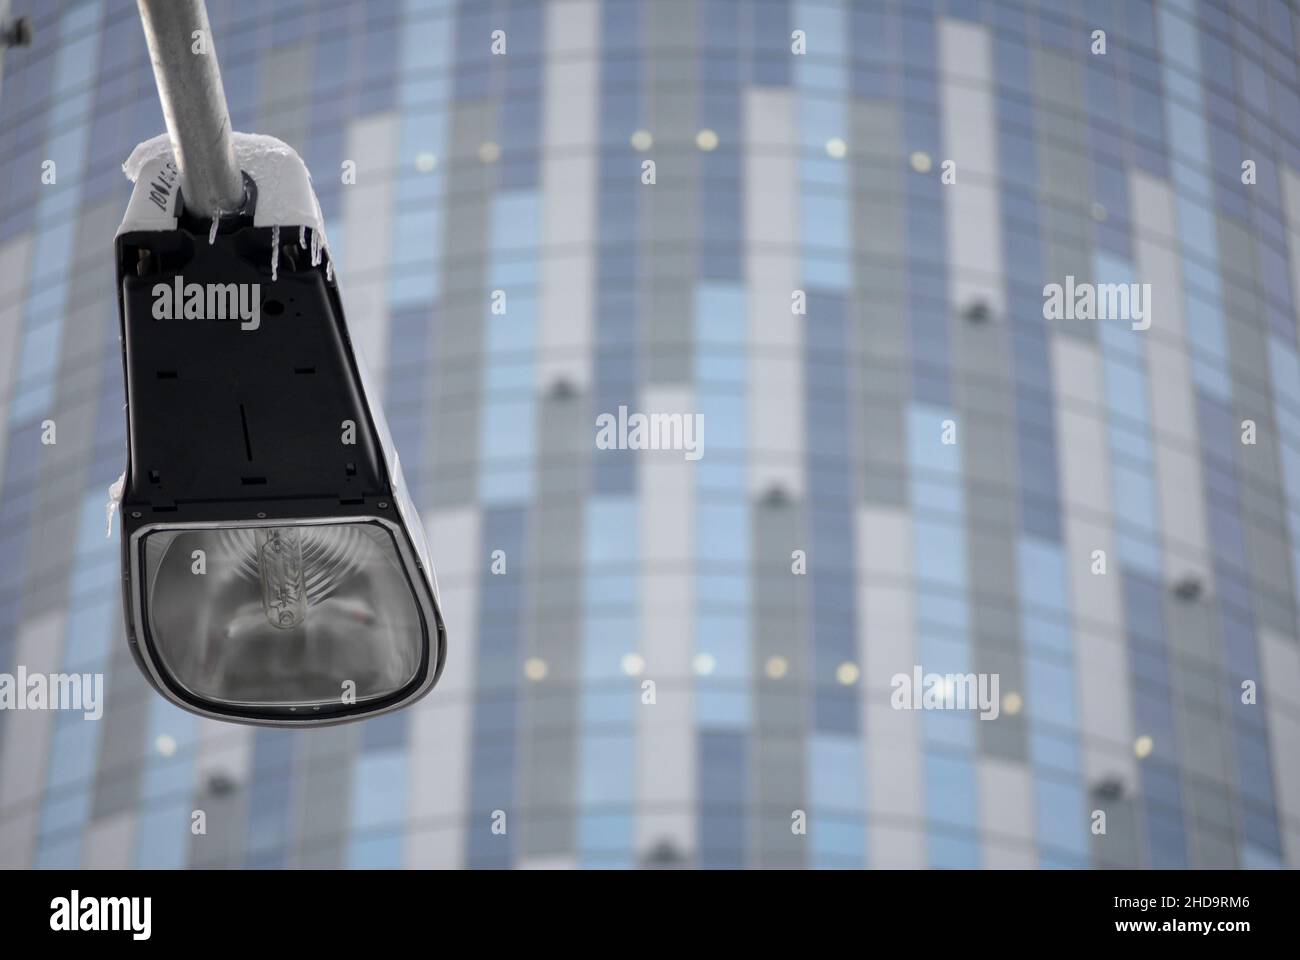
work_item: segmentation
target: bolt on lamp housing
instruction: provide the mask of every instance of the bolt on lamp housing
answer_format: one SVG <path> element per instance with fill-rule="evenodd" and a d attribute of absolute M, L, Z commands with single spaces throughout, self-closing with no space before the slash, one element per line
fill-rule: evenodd
<path fill-rule="evenodd" d="M 279 140 L 235 134 L 247 195 L 244 211 L 220 217 L 217 225 L 187 215 L 166 137 L 141 145 L 126 166 L 137 182 L 116 242 L 128 433 L 128 461 L 118 498 L 122 524 L 124 603 L 128 640 L 141 670 L 160 693 L 188 711 L 222 719 L 272 725 L 311 725 L 345 721 L 400 708 L 424 695 L 435 684 L 445 656 L 445 631 L 427 546 L 380 408 L 373 405 L 334 282 L 317 202 L 303 161 Z"/>

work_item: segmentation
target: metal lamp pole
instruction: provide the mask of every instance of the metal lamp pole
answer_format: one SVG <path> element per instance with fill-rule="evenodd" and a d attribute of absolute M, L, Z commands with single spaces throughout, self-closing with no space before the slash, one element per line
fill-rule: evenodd
<path fill-rule="evenodd" d="M 137 0 L 172 149 L 180 175 L 185 208 L 203 218 L 239 211 L 244 205 L 243 177 L 235 160 L 228 109 L 204 0 Z"/>

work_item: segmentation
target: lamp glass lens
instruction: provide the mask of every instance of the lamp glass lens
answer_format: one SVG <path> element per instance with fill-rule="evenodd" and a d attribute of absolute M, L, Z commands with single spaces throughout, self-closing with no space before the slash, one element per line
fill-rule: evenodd
<path fill-rule="evenodd" d="M 392 537 L 379 523 L 344 523 L 164 530 L 150 532 L 143 541 L 149 632 L 162 668 L 194 697 L 234 707 L 311 709 L 383 698 L 400 690 L 414 679 L 421 665 L 424 632 L 418 606 Z"/>

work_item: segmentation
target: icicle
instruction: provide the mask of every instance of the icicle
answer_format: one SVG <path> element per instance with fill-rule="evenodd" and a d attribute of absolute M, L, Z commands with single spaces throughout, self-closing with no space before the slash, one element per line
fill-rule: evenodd
<path fill-rule="evenodd" d="M 213 215 L 209 238 L 209 244 L 214 245 L 217 234 L 220 220 L 220 214 L 218 213 Z"/>
<path fill-rule="evenodd" d="M 124 493 L 125 481 L 125 470 L 109 488 L 109 497 L 106 506 L 106 538 L 111 538 L 114 512 L 119 506 Z"/>
<path fill-rule="evenodd" d="M 272 281 L 276 282 L 278 273 L 278 264 L 280 248 L 280 229 L 279 225 L 272 225 L 272 252 L 271 261 Z"/>
<path fill-rule="evenodd" d="M 311 263 L 313 267 L 318 266 L 321 261 L 321 236 L 319 230 L 313 230 L 311 241 Z"/>
<path fill-rule="evenodd" d="M 326 276 L 327 282 L 332 282 L 333 278 L 332 260 L 327 261 L 326 268 Z"/>
<path fill-rule="evenodd" d="M 303 249 L 307 248 L 306 233 L 306 225 L 300 225 L 299 232 L 299 247 Z"/>

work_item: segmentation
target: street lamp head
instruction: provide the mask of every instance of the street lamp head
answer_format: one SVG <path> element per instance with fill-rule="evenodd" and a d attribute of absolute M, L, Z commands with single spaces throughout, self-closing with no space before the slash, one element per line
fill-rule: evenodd
<path fill-rule="evenodd" d="M 235 149 L 250 198 L 242 211 L 203 222 L 187 212 L 166 137 L 141 145 L 125 167 L 137 183 L 116 242 L 128 434 L 128 463 L 121 486 L 124 605 L 129 643 L 143 672 L 161 694 L 194 713 L 242 722 L 296 726 L 341 722 L 400 708 L 425 694 L 437 680 L 445 654 L 445 632 L 424 532 L 402 478 L 400 463 L 344 318 L 315 195 L 302 160 L 279 140 L 235 134 Z"/>

